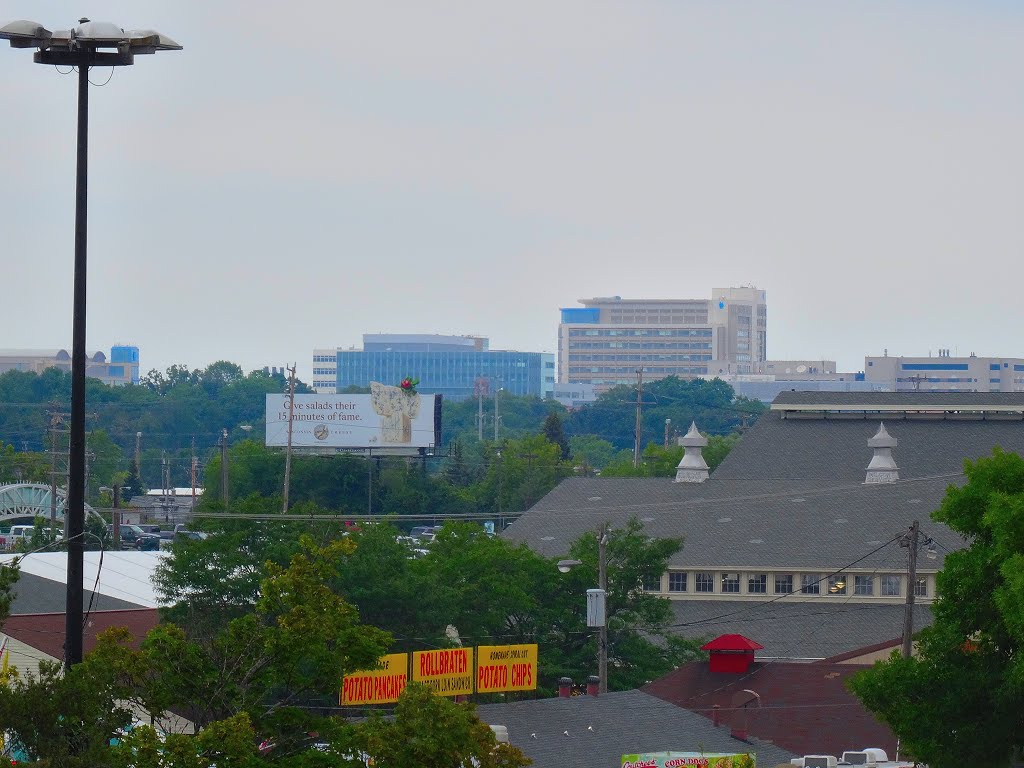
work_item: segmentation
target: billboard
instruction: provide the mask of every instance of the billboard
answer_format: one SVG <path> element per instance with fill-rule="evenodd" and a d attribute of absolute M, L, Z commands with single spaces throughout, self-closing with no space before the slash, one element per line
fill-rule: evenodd
<path fill-rule="evenodd" d="M 469 695 L 473 693 L 474 673 L 472 648 L 456 648 L 413 652 L 412 680 L 426 684 L 438 695 L 448 696 Z"/>
<path fill-rule="evenodd" d="M 396 703 L 407 685 L 408 671 L 408 653 L 398 653 L 384 656 L 380 660 L 380 669 L 357 671 L 343 677 L 339 700 L 340 706 L 353 705 Z"/>
<path fill-rule="evenodd" d="M 290 414 L 288 394 L 270 394 L 266 395 L 266 446 L 283 447 L 288 445 L 289 420 L 292 426 L 291 445 L 297 448 L 379 449 L 418 449 L 436 446 L 440 441 L 441 396 L 408 393 L 397 387 L 387 386 L 373 382 L 370 395 L 306 394 L 294 395 L 294 409 Z"/>
<path fill-rule="evenodd" d="M 478 693 L 490 693 L 535 690 L 537 686 L 538 647 L 535 643 L 526 645 L 482 646 L 477 647 L 476 677 Z"/>
<path fill-rule="evenodd" d="M 755 768 L 755 753 L 727 753 L 675 752 L 656 752 L 652 753 L 628 754 L 622 756 L 621 768 Z"/>

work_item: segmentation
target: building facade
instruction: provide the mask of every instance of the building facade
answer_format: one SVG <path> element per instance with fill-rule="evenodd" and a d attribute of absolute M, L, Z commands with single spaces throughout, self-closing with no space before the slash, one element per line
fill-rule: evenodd
<path fill-rule="evenodd" d="M 418 334 L 365 334 L 362 349 L 313 350 L 313 382 L 317 392 L 337 392 L 349 387 L 368 387 L 371 381 L 397 384 L 406 377 L 419 379 L 418 390 L 426 394 L 441 394 L 450 399 L 458 400 L 472 397 L 480 387 L 490 394 L 501 388 L 511 394 L 550 398 L 555 385 L 555 360 L 553 354 L 489 349 L 489 339 L 483 337 Z"/>
<path fill-rule="evenodd" d="M 600 391 L 635 381 L 637 370 L 643 368 L 645 378 L 655 379 L 671 375 L 683 377 L 712 377 L 727 373 L 754 374 L 757 365 L 767 359 L 766 308 L 765 292 L 752 287 L 716 289 L 710 299 L 657 300 L 653 299 L 628 300 L 617 297 L 581 299 L 582 308 L 562 308 L 559 329 L 559 382 L 592 384 Z"/>
<path fill-rule="evenodd" d="M 966 357 L 955 357 L 950 355 L 948 350 L 942 349 L 937 356 L 917 357 L 885 356 L 865 357 L 865 381 L 881 384 L 893 391 L 999 392 L 1024 392 L 1024 358 L 980 357 L 973 354 Z"/>
<path fill-rule="evenodd" d="M 137 346 L 116 345 L 112 347 L 109 360 L 102 351 L 86 352 L 86 376 L 112 386 L 139 383 L 139 350 Z M 51 368 L 56 368 L 67 372 L 71 372 L 71 353 L 64 349 L 11 349 L 0 351 L 0 373 L 5 373 L 12 370 L 39 373 Z"/>

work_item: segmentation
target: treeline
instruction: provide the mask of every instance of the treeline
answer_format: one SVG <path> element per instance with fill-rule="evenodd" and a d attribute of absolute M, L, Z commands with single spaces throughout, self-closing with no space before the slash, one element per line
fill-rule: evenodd
<path fill-rule="evenodd" d="M 645 385 L 642 403 L 643 460 L 639 468 L 632 465 L 637 393 L 630 387 L 615 388 L 590 405 L 569 412 L 556 402 L 503 393 L 478 401 L 445 402 L 442 420 L 442 458 L 419 464 L 392 460 L 368 462 L 358 457 L 296 459 L 291 487 L 293 500 L 310 500 L 336 510 L 387 512 L 517 511 L 528 507 L 568 474 L 671 475 L 681 453 L 674 441 L 694 420 L 712 441 L 706 453 L 713 467 L 726 455 L 742 426 L 751 423 L 765 408 L 760 402 L 734 398 L 733 390 L 724 381 L 683 380 L 671 377 Z M 283 454 L 263 447 L 266 394 L 286 391 L 285 376 L 257 371 L 246 374 L 234 363 L 219 361 L 199 370 L 176 365 L 163 372 L 151 371 L 138 385 L 113 387 L 87 380 L 87 490 L 91 503 L 100 503 L 100 489 L 121 485 L 132 489 L 191 486 L 193 458 L 198 468 L 197 484 L 217 496 L 220 482 L 220 436 L 227 431 L 231 494 L 235 498 L 282 489 Z M 53 368 L 42 373 L 8 372 L 0 376 L 0 482 L 48 482 L 53 468 L 61 476 L 67 449 L 67 414 L 70 407 L 70 374 Z M 300 381 L 297 393 L 312 392 Z"/>

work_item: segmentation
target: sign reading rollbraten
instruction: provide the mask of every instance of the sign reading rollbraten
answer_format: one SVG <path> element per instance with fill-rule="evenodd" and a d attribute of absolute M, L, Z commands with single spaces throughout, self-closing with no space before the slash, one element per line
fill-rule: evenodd
<path fill-rule="evenodd" d="M 341 690 L 339 696 L 339 705 L 354 705 L 396 703 L 407 685 L 408 669 L 408 653 L 403 653 L 385 655 L 380 660 L 380 669 L 354 672 L 343 677 Z"/>
<path fill-rule="evenodd" d="M 399 387 L 371 382 L 371 395 L 308 394 L 294 395 L 294 409 L 289 419 L 289 400 L 286 394 L 268 394 L 266 398 L 266 446 L 281 447 L 288 445 L 288 427 L 291 420 L 293 447 L 417 449 L 433 446 L 438 443 L 440 412 L 439 395 L 421 395 L 404 391 Z"/>
<path fill-rule="evenodd" d="M 423 683 L 431 688 L 435 694 L 446 696 L 469 695 L 473 693 L 473 681 L 474 673 L 472 648 L 449 649 L 413 652 L 412 681 Z"/>
<path fill-rule="evenodd" d="M 535 643 L 527 645 L 478 646 L 477 677 L 477 693 L 490 693 L 535 690 L 537 686 L 538 664 L 538 647 Z"/>

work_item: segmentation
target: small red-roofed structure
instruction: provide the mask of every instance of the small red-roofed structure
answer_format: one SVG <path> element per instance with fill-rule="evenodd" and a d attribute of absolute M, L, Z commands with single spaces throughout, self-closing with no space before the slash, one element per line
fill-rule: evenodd
<path fill-rule="evenodd" d="M 701 650 L 710 651 L 710 672 L 747 673 L 754 661 L 755 651 L 763 649 L 762 645 L 744 636 L 737 634 L 726 634 L 718 637 L 702 646 Z"/>

